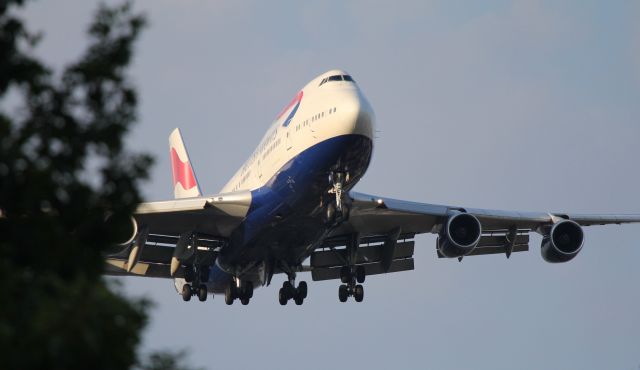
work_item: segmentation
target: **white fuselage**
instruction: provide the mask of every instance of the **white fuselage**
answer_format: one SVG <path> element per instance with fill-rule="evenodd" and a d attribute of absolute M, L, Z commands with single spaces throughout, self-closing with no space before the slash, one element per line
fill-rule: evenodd
<path fill-rule="evenodd" d="M 254 190 L 263 186 L 287 163 L 301 153 L 315 145 L 329 139 L 343 135 L 358 134 L 373 138 L 374 115 L 370 105 L 356 84 L 351 81 L 328 81 L 320 85 L 323 80 L 331 76 L 349 74 L 340 70 L 332 70 L 321 75 L 309 82 L 274 121 L 253 153 L 249 158 L 222 189 L 220 194 L 242 190 Z"/>

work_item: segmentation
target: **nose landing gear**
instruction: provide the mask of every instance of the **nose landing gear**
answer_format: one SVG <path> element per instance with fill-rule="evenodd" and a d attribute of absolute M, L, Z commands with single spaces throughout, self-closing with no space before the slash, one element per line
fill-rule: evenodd
<path fill-rule="evenodd" d="M 350 209 L 349 205 L 345 198 L 343 190 L 345 181 L 348 181 L 349 176 L 348 173 L 340 172 L 332 172 L 329 176 L 329 181 L 332 185 L 331 189 L 327 192 L 335 197 L 331 197 L 325 209 L 325 221 L 329 224 L 334 224 L 348 220 Z"/>

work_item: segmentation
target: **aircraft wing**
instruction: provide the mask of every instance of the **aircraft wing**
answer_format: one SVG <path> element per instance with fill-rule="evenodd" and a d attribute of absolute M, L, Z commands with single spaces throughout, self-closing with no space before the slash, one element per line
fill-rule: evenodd
<path fill-rule="evenodd" d="M 496 232 L 508 230 L 514 227 L 523 231 L 534 231 L 543 226 L 551 225 L 558 219 L 570 219 L 583 226 L 632 223 L 640 222 L 640 214 L 626 215 L 598 214 L 577 214 L 509 211 L 472 208 L 421 203 L 406 201 L 366 194 L 350 192 L 353 203 L 353 211 L 346 227 L 352 227 L 354 231 L 366 234 L 374 234 L 390 230 L 396 227 L 401 227 L 403 232 L 416 234 L 431 232 L 438 232 L 439 228 L 452 212 L 465 212 L 476 216 L 481 222 L 483 232 Z"/>
<path fill-rule="evenodd" d="M 352 201 L 351 210 L 348 220 L 333 230 L 311 259 L 311 267 L 314 280 L 340 279 L 340 266 L 345 264 L 347 251 L 344 247 L 349 243 L 353 243 L 353 235 L 358 235 L 359 246 L 355 264 L 365 266 L 367 275 L 408 270 L 413 270 L 413 239 L 416 234 L 429 233 L 441 234 L 444 226 L 452 215 L 466 213 L 475 216 L 481 225 L 481 235 L 477 246 L 467 256 L 503 253 L 508 256 L 513 252 L 527 251 L 529 247 L 529 232 L 534 231 L 547 236 L 554 224 L 564 220 L 570 220 L 582 226 L 633 223 L 640 223 L 640 214 L 626 215 L 595 214 L 591 215 L 579 214 L 505 211 L 411 202 L 373 195 L 351 192 L 350 197 Z M 446 257 L 436 248 L 439 257 Z"/>
<path fill-rule="evenodd" d="M 218 251 L 224 242 L 245 217 L 251 204 L 251 191 L 243 191 L 203 197 L 186 198 L 163 201 L 146 202 L 139 205 L 134 216 L 137 226 L 138 235 L 143 236 L 140 240 L 136 240 L 107 256 L 107 275 L 129 275 L 171 278 L 170 267 L 173 256 L 180 259 L 193 258 L 195 249 L 201 251 L 198 258 L 209 258 L 215 260 Z M 181 234 L 186 232 L 198 235 L 198 245 L 186 245 L 182 248 L 178 248 Z M 177 271 L 175 277 L 181 277 L 181 271 Z"/>
<path fill-rule="evenodd" d="M 188 230 L 213 236 L 227 237 L 246 215 L 251 203 L 251 191 L 242 191 L 232 193 L 222 194 L 205 197 L 186 198 L 164 201 L 146 202 L 139 205 L 134 216 L 140 228 L 145 226 L 149 228 L 149 234 L 176 235 Z"/>

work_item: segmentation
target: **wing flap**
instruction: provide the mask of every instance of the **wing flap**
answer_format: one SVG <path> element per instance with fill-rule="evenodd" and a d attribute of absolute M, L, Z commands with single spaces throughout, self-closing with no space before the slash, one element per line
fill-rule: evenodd
<path fill-rule="evenodd" d="M 346 249 L 333 249 L 315 252 L 311 255 L 310 264 L 313 268 L 340 267 L 347 264 L 347 253 Z M 357 265 L 377 262 L 381 262 L 384 258 L 382 246 L 360 246 L 357 251 L 356 263 Z M 412 257 L 414 252 L 414 241 L 397 242 L 394 252 L 393 260 L 408 258 Z"/>
<path fill-rule="evenodd" d="M 107 258 L 106 261 L 105 274 L 115 276 L 138 276 L 162 278 L 172 278 L 170 274 L 170 266 L 167 264 L 158 264 L 138 262 L 129 273 L 127 270 L 127 261 L 113 258 Z"/>
<path fill-rule="evenodd" d="M 382 263 L 377 263 L 361 264 L 365 269 L 366 276 L 395 272 L 414 270 L 414 258 L 405 258 L 407 259 L 393 260 L 388 271 L 385 271 Z M 313 268 L 311 272 L 313 281 L 318 281 L 340 279 L 340 273 L 341 267 L 333 267 L 329 268 Z"/>

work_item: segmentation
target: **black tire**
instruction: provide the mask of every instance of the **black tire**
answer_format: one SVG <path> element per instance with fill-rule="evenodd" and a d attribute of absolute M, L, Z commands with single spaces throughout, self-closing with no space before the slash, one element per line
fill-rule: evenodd
<path fill-rule="evenodd" d="M 208 291 L 206 285 L 202 284 L 201 284 L 198 289 L 198 299 L 202 302 L 206 301 L 208 296 Z"/>
<path fill-rule="evenodd" d="M 253 297 L 253 292 L 254 290 L 253 283 L 249 281 L 245 283 L 244 291 L 244 295 L 250 299 Z"/>
<path fill-rule="evenodd" d="M 356 278 L 357 282 L 361 284 L 365 282 L 366 274 L 364 266 L 358 266 L 356 269 Z"/>
<path fill-rule="evenodd" d="M 232 305 L 235 299 L 234 292 L 234 286 L 230 284 L 227 287 L 225 290 L 225 303 L 228 305 Z"/>
<path fill-rule="evenodd" d="M 349 266 L 343 266 L 340 271 L 340 274 L 341 282 L 345 284 L 349 283 L 349 282 L 351 279 L 351 272 Z"/>
<path fill-rule="evenodd" d="M 345 284 L 339 286 L 339 298 L 340 302 L 346 302 L 348 298 L 348 290 L 347 285 L 343 285 Z"/>
<path fill-rule="evenodd" d="M 363 286 L 358 284 L 359 285 L 356 285 L 354 293 L 354 297 L 357 303 L 358 302 L 363 302 L 364 292 Z"/>
<path fill-rule="evenodd" d="M 182 289 L 182 293 L 181 294 L 184 301 L 190 301 L 192 294 L 191 284 L 184 284 Z"/>
<path fill-rule="evenodd" d="M 244 305 L 248 305 L 250 301 L 250 298 L 245 296 L 241 298 L 240 297 L 241 304 Z"/>
<path fill-rule="evenodd" d="M 288 281 L 285 281 L 283 284 L 283 289 L 287 300 L 293 298 L 294 295 L 296 290 L 295 289 L 293 285 Z"/>
<path fill-rule="evenodd" d="M 304 301 L 304 298 L 299 295 L 297 295 L 294 297 L 294 301 L 296 305 L 302 305 Z"/>
<path fill-rule="evenodd" d="M 279 290 L 279 294 L 278 297 L 280 305 L 284 305 L 283 306 L 287 304 L 288 298 L 284 287 Z"/>
<path fill-rule="evenodd" d="M 308 291 L 307 283 L 305 281 L 301 281 L 298 285 L 297 291 L 297 295 L 299 295 L 302 299 L 302 300 L 306 299 Z"/>

